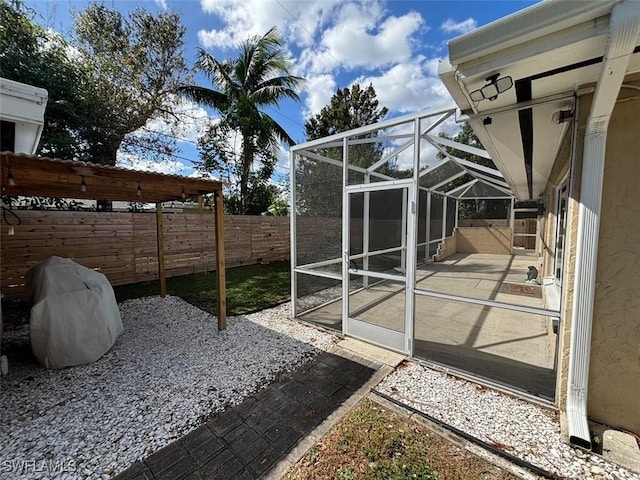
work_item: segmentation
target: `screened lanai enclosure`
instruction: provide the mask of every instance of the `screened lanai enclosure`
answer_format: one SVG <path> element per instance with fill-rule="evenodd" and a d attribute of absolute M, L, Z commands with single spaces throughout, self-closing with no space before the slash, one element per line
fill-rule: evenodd
<path fill-rule="evenodd" d="M 537 206 L 518 204 L 502 174 L 494 167 L 486 151 L 458 143 L 438 134 L 446 124 L 450 130 L 457 110 L 450 108 L 400 117 L 292 147 L 292 229 L 292 303 L 295 317 L 492 383 L 552 401 L 555 395 L 556 331 L 559 313 L 543 307 L 541 287 L 530 267 L 539 268 L 537 250 Z"/>

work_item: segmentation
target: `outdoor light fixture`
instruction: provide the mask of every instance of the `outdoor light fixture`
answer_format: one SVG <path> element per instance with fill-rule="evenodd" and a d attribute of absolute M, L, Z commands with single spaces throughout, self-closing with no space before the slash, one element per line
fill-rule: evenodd
<path fill-rule="evenodd" d="M 139 181 L 138 182 L 137 188 L 136 195 L 138 198 L 142 196 L 142 194 L 141 185 Z"/>
<path fill-rule="evenodd" d="M 483 87 L 469 93 L 471 98 L 475 102 L 479 102 L 486 99 L 493 101 L 497 98 L 499 94 L 509 90 L 513 85 L 513 79 L 509 76 L 498 78 L 500 74 L 497 73 L 484 79 L 489 82 L 489 83 Z"/>
<path fill-rule="evenodd" d="M 15 186 L 15 181 L 10 168 L 8 170 L 8 177 L 7 175 L 8 185 L 11 186 Z"/>
<path fill-rule="evenodd" d="M 186 198 L 186 196 L 185 191 L 183 185 L 181 188 L 181 197 L 184 201 Z"/>
<path fill-rule="evenodd" d="M 87 191 L 86 182 L 85 183 L 85 178 L 83 175 L 82 177 L 80 191 L 84 193 Z"/>

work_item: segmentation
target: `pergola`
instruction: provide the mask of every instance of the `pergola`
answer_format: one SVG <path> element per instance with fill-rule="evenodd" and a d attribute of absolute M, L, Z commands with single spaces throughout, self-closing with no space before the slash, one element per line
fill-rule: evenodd
<path fill-rule="evenodd" d="M 2 152 L 0 156 L 1 175 L 0 180 L 2 195 L 15 196 L 36 196 L 93 200 L 156 203 L 156 222 L 159 282 L 161 296 L 166 296 L 166 285 L 162 215 L 162 203 L 214 193 L 215 202 L 215 216 L 216 267 L 218 304 L 217 308 L 218 328 L 223 331 L 226 327 L 225 265 L 222 190 L 223 184 L 217 181 L 151 172 L 146 172 L 89 163 Z"/>

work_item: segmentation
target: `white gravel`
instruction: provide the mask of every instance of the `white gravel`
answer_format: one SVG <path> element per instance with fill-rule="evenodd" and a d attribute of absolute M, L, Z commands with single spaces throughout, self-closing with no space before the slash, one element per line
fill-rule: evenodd
<path fill-rule="evenodd" d="M 108 478 L 198 426 L 207 416 L 239 403 L 246 397 L 269 383 L 279 373 L 292 370 L 335 342 L 336 337 L 291 320 L 289 303 L 246 316 L 228 317 L 228 329 L 218 333 L 216 318 L 176 297 L 150 297 L 122 302 L 120 308 L 125 330 L 112 349 L 98 361 L 92 364 L 60 370 L 46 370 L 33 364 L 10 363 L 9 375 L 0 379 L 0 479 L 85 479 Z"/>
<path fill-rule="evenodd" d="M 522 400 L 480 386 L 415 363 L 408 363 L 406 367 L 398 369 L 382 381 L 376 388 L 380 391 L 404 403 L 482 440 L 500 447 L 510 453 L 550 472 L 572 479 L 588 480 L 603 479 L 611 480 L 626 479 L 640 480 L 640 476 L 591 454 L 573 448 L 561 441 L 559 422 L 555 413 Z"/>
<path fill-rule="evenodd" d="M 290 303 L 249 315 L 228 318 L 228 330 L 218 333 L 215 317 L 175 297 L 148 297 L 119 304 L 125 330 L 111 350 L 96 363 L 62 370 L 46 370 L 36 365 L 10 360 L 9 376 L 0 378 L 0 479 L 107 479 L 198 426 L 209 416 L 241 401 L 273 380 L 278 373 L 294 369 L 337 341 L 335 336 L 306 326 L 290 318 Z M 409 363 L 407 367 L 398 369 L 378 385 L 377 389 L 428 414 L 551 472 L 573 479 L 596 480 L 640 480 L 640 476 L 561 442 L 557 416 L 545 409 L 415 363 Z M 21 335 L 28 344 L 28 328 L 4 332 L 14 343 Z M 320 303 L 335 293 L 330 289 L 306 300 L 312 304 Z"/>

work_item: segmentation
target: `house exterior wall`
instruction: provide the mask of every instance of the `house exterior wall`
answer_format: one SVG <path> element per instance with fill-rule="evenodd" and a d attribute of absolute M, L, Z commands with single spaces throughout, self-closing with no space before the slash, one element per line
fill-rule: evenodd
<path fill-rule="evenodd" d="M 640 434 L 640 416 L 637 406 L 640 395 L 640 269 L 640 190 L 638 183 L 640 176 L 640 128 L 637 113 L 640 108 L 640 93 L 636 90 L 622 89 L 611 118 L 606 145 L 604 179 L 600 226 L 589 371 L 587 412 L 590 419 Z M 575 274 L 575 253 L 576 249 L 581 170 L 585 128 L 592 98 L 591 94 L 580 97 L 578 104 L 578 121 L 574 151 L 574 161 L 568 211 L 565 274 L 561 308 L 562 313 L 557 400 L 560 410 L 564 412 L 566 407 L 573 293 Z M 640 83 L 640 76 L 626 78 L 625 83 Z M 547 223 L 545 243 L 553 233 Z M 567 163 L 567 159 L 558 157 L 558 165 Z M 551 199 L 551 188 L 549 188 L 545 197 Z M 544 262 L 553 265 L 552 257 Z M 551 181 L 561 180 L 552 176 Z M 547 222 L 552 220 L 548 213 Z"/>
<path fill-rule="evenodd" d="M 640 393 L 640 189 L 640 122 L 637 117 L 640 106 L 640 91 L 622 88 L 610 122 L 607 141 L 600 229 L 589 378 L 588 403 L 588 416 L 604 423 L 640 434 L 640 412 L 638 408 Z M 640 84 L 640 76 L 636 76 L 634 84 Z M 629 77 L 624 83 L 633 81 Z"/>

